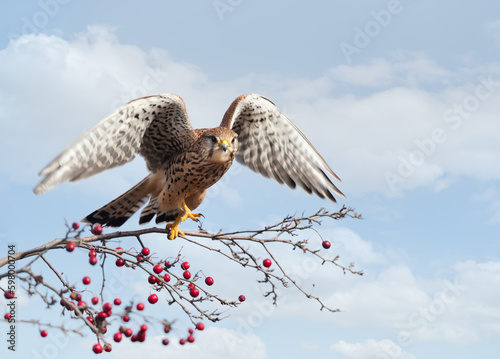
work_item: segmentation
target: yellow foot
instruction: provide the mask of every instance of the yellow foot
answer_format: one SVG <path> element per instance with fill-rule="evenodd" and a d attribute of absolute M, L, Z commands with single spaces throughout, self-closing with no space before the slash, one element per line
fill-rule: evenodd
<path fill-rule="evenodd" d="M 167 224 L 167 225 L 166 229 L 170 230 L 169 239 L 172 240 L 178 237 L 179 234 L 183 236 L 184 236 L 184 234 L 179 228 L 179 221 L 176 220 L 175 222 L 171 224 Z M 180 219 L 179 217 L 176 219 Z"/>
<path fill-rule="evenodd" d="M 184 221 L 188 218 L 189 218 L 197 222 L 198 222 L 198 217 L 200 217 L 203 215 L 199 213 L 194 213 L 189 209 L 185 203 L 183 201 L 184 215 L 178 215 L 174 223 L 168 224 L 167 225 L 166 229 L 170 230 L 169 239 L 172 240 L 178 237 L 179 234 L 183 236 L 184 236 L 184 234 L 179 228 L 179 224 Z"/>
<path fill-rule="evenodd" d="M 181 218 L 181 221 L 185 221 L 188 218 L 192 219 L 194 221 L 199 222 L 198 217 L 200 217 L 203 215 L 199 213 L 193 213 L 184 203 L 185 213 Z"/>

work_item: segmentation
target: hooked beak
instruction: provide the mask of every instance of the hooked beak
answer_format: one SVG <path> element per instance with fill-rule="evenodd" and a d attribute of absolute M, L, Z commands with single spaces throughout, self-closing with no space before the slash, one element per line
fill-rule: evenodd
<path fill-rule="evenodd" d="M 227 140 L 224 140 L 219 143 L 219 147 L 223 149 L 224 151 L 228 151 L 227 150 L 229 146 L 229 144 Z"/>

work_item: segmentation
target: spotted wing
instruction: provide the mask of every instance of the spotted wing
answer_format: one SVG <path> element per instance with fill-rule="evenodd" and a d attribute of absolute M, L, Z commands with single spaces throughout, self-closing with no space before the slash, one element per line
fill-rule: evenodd
<path fill-rule="evenodd" d="M 112 113 L 85 133 L 42 170 L 38 175 L 46 177 L 34 188 L 34 193 L 39 194 L 44 192 L 67 180 L 71 182 L 86 178 L 103 171 L 129 162 L 139 153 L 145 158 L 149 170 L 154 171 L 159 168 L 170 156 L 183 150 L 194 138 L 194 132 L 188 118 L 183 100 L 179 96 L 168 94 L 160 94 L 136 99 Z"/>
<path fill-rule="evenodd" d="M 271 101 L 261 95 L 249 94 L 238 97 L 231 105 L 224 116 L 221 126 L 233 129 L 238 135 L 238 151 L 236 159 L 256 172 L 273 179 L 281 184 L 285 183 L 291 188 L 300 187 L 310 194 L 314 192 L 320 197 L 336 202 L 332 193 L 344 198 L 343 194 L 333 183 L 331 178 L 341 181 L 306 137 Z"/>

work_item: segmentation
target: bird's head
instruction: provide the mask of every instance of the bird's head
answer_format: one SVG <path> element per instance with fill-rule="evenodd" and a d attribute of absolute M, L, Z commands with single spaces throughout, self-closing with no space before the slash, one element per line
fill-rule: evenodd
<path fill-rule="evenodd" d="M 223 128 L 217 128 L 208 130 L 204 133 L 203 140 L 205 148 L 208 150 L 210 160 L 213 162 L 220 163 L 231 161 L 233 160 L 236 154 L 238 146 L 237 134 L 233 131 L 229 129 Z"/>

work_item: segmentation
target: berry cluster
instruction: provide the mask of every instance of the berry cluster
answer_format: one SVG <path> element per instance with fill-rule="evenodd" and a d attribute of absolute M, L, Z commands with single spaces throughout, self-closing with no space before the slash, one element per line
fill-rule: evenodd
<path fill-rule="evenodd" d="M 126 324 L 130 322 L 132 314 L 141 317 L 146 307 L 144 301 L 124 307 L 125 312 L 120 314 L 113 314 L 113 310 L 120 306 L 123 301 L 119 298 L 115 298 L 112 303 L 106 302 L 99 306 L 100 299 L 95 296 L 90 298 L 90 306 L 82 298 L 82 294 L 74 290 L 69 297 L 61 298 L 60 303 L 63 308 L 70 312 L 79 312 L 84 315 L 86 322 L 94 326 L 97 330 L 96 334 L 105 343 L 95 343 L 92 348 L 94 353 L 99 354 L 105 351 L 109 353 L 112 349 L 112 345 L 106 341 L 104 336 L 107 332 L 111 322 L 115 324 L 116 320 L 109 320 L 113 317 L 119 317 L 121 323 L 117 331 L 113 333 L 112 338 L 115 343 L 120 343 L 124 338 L 129 338 L 133 342 L 145 342 L 149 326 L 144 322 L 135 330 Z M 127 260 L 131 266 L 140 264 L 144 266 L 151 265 L 152 272 L 147 279 L 154 290 L 159 291 L 161 287 L 170 282 L 173 275 L 178 281 L 184 281 L 185 288 L 193 300 L 200 296 L 200 290 L 195 283 L 199 277 L 199 272 L 193 276 L 189 270 L 192 265 L 187 261 L 181 262 L 178 257 L 172 262 L 155 263 L 151 258 L 151 251 L 148 247 L 144 247 L 134 255 L 131 250 L 127 251 L 118 246 L 114 251 L 117 258 L 115 263 L 116 267 L 124 267 Z M 108 254 L 110 249 L 106 247 L 92 246 L 88 253 L 89 262 L 92 266 L 98 263 L 97 253 Z M 194 328 L 189 328 L 187 337 L 178 340 L 181 345 L 195 342 L 195 330 L 202 331 L 206 327 L 202 322 L 198 322 Z M 158 294 L 152 293 L 147 298 L 148 303 L 155 304 L 160 300 Z M 67 252 L 73 252 L 76 247 L 76 242 L 70 241 L 66 246 Z M 82 281 L 83 285 L 90 286 L 92 280 L 90 276 L 83 276 Z M 212 286 L 215 282 L 213 277 L 205 276 L 205 285 Z M 97 235 L 102 233 L 102 226 L 95 226 L 91 229 L 93 234 Z M 163 324 L 164 333 L 169 333 L 171 329 L 170 324 Z M 180 263 L 181 273 L 172 272 L 177 263 Z M 40 331 L 41 337 L 46 337 L 49 333 L 45 329 Z M 162 343 L 167 346 L 170 342 L 170 338 L 163 338 Z M 76 231 L 79 227 L 78 223 L 73 223 L 72 228 Z M 244 296 L 240 296 L 240 302 L 244 301 Z M 10 318 L 10 314 L 6 314 L 5 319 Z M 125 259 L 128 254 L 132 259 Z"/>

